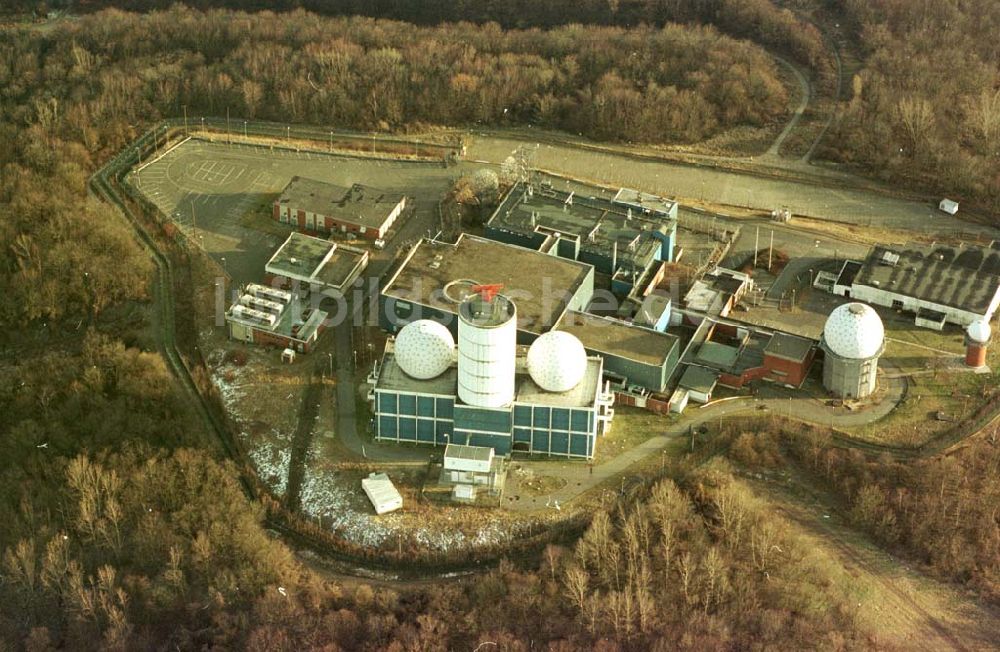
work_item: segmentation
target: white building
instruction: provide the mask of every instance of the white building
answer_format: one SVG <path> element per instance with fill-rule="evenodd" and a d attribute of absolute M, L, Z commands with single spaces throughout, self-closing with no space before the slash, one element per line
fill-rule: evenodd
<path fill-rule="evenodd" d="M 947 213 L 951 215 L 956 215 L 958 211 L 959 207 L 959 203 L 949 199 L 945 198 L 939 203 L 939 210 Z"/>
<path fill-rule="evenodd" d="M 972 245 L 962 246 L 912 244 L 892 247 L 875 246 L 864 261 L 846 261 L 832 286 L 833 293 L 875 305 L 914 313 L 916 325 L 941 330 L 946 322 L 965 327 L 978 320 L 989 321 L 1000 304 L 1000 250 Z"/>
<path fill-rule="evenodd" d="M 400 509 L 403 504 L 402 497 L 391 481 L 385 473 L 371 473 L 368 477 L 362 479 L 362 488 L 372 504 L 377 514 L 383 514 Z"/>

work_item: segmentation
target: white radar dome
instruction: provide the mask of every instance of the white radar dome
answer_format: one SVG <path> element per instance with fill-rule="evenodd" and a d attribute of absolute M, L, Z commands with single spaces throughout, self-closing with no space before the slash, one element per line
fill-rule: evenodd
<path fill-rule="evenodd" d="M 844 358 L 857 359 L 871 358 L 880 354 L 884 340 L 884 326 L 876 311 L 870 305 L 855 302 L 839 306 L 828 317 L 823 332 L 823 337 L 828 349 L 835 354 Z"/>
<path fill-rule="evenodd" d="M 455 354 L 455 342 L 451 333 L 446 327 L 435 321 L 425 319 L 412 322 L 402 328 L 395 340 L 394 357 L 400 368 L 408 375 L 417 379 L 430 379 L 442 374 L 452 364 Z"/>
<path fill-rule="evenodd" d="M 527 365 L 530 376 L 535 383 L 544 390 L 552 392 L 564 392 L 573 388 L 582 380 L 587 368 L 587 354 L 581 342 L 571 333 L 560 331 L 551 331 L 542 335 L 530 346 L 527 356 Z"/>
<path fill-rule="evenodd" d="M 988 342 L 991 336 L 991 328 L 988 322 L 981 319 L 979 319 L 970 324 L 967 329 L 967 334 L 970 340 L 977 343 L 984 343 Z"/>

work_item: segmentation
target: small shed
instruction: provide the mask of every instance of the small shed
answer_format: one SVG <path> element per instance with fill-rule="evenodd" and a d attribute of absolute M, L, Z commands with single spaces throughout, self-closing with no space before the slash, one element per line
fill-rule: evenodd
<path fill-rule="evenodd" d="M 444 469 L 450 471 L 481 473 L 489 473 L 493 462 L 494 454 L 494 448 L 453 444 L 448 444 L 445 449 L 444 458 Z"/>
<path fill-rule="evenodd" d="M 362 488 L 372 504 L 377 514 L 381 515 L 401 508 L 403 503 L 402 497 L 386 474 L 373 472 L 366 478 L 362 478 Z"/>
<path fill-rule="evenodd" d="M 690 400 L 699 403 L 706 403 L 711 400 L 712 393 L 718 381 L 718 373 L 708 368 L 697 366 L 689 366 L 683 374 L 679 383 L 679 387 L 688 391 Z"/>
<path fill-rule="evenodd" d="M 944 197 L 939 204 L 939 210 L 947 213 L 951 215 L 957 214 L 959 207 L 959 203 Z"/>
<path fill-rule="evenodd" d="M 453 500 L 464 502 L 473 502 L 476 498 L 476 489 L 473 485 L 461 484 L 453 486 L 452 497 Z"/>
<path fill-rule="evenodd" d="M 669 406 L 670 411 L 674 413 L 682 413 L 687 406 L 689 399 L 689 392 L 682 388 L 677 388 L 670 397 Z"/>
<path fill-rule="evenodd" d="M 282 352 L 281 356 L 282 362 L 291 364 L 295 361 L 296 353 L 294 349 L 289 348 L 285 348 Z"/>

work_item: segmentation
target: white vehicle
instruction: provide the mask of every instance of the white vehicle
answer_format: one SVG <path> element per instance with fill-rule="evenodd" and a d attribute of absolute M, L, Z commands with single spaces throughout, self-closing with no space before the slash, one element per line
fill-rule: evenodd
<path fill-rule="evenodd" d="M 382 239 L 376 239 L 374 242 L 374 248 L 378 250 L 380 250 L 384 249 L 386 242 Z"/>

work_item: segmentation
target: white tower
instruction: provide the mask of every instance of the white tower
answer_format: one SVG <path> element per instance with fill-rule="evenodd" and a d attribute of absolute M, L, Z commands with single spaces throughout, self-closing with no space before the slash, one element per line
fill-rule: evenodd
<path fill-rule="evenodd" d="M 458 340 L 458 393 L 460 400 L 469 405 L 488 408 L 496 408 L 508 405 L 513 401 L 515 390 L 515 363 L 517 326 L 515 306 L 509 299 L 501 295 L 489 296 L 489 292 L 471 296 L 459 305 Z"/>
<path fill-rule="evenodd" d="M 856 302 L 838 306 L 830 315 L 825 325 L 820 345 L 824 352 L 823 382 L 826 389 L 843 398 L 863 398 L 875 392 L 878 360 L 884 351 L 884 327 L 880 318 L 873 308 L 865 304 Z"/>

